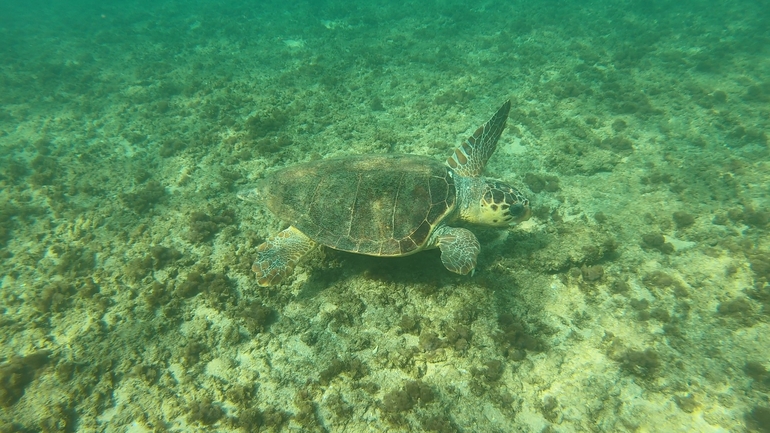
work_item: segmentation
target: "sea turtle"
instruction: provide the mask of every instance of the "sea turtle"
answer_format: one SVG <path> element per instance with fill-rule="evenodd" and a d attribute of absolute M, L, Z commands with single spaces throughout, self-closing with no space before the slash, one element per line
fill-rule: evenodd
<path fill-rule="evenodd" d="M 444 164 L 429 157 L 414 155 L 383 154 L 361 155 L 324 159 L 295 165 L 276 171 L 261 181 L 256 187 L 238 193 L 240 199 L 265 204 L 277 217 L 291 224 L 288 228 L 270 237 L 257 248 L 257 257 L 252 268 L 261 287 L 275 285 L 291 274 L 296 263 L 317 244 L 344 251 L 375 256 L 389 257 L 409 255 L 425 249 L 440 248 L 442 262 L 449 271 L 464 275 L 473 271 L 480 248 L 478 240 L 469 229 L 451 226 L 455 221 L 494 227 L 505 227 L 529 218 L 529 201 L 516 189 L 504 183 L 480 176 L 505 126 L 511 104 L 507 100 L 493 116 L 457 148 Z"/>

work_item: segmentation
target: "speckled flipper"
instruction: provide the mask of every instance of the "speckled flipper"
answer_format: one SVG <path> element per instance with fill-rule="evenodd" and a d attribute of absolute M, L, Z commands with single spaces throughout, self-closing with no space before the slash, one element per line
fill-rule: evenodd
<path fill-rule="evenodd" d="M 256 275 L 258 284 L 264 287 L 275 285 L 291 274 L 298 261 L 317 244 L 297 229 L 290 225 L 290 227 L 272 236 L 259 246 L 257 250 L 257 258 L 252 267 Z"/>
<path fill-rule="evenodd" d="M 441 251 L 441 260 L 447 269 L 458 274 L 465 275 L 473 271 L 475 268 L 477 257 L 480 251 L 480 245 L 477 239 L 473 233 L 467 229 L 443 226 L 436 229 L 434 234 L 437 245 Z"/>
<path fill-rule="evenodd" d="M 453 154 L 448 158 L 446 162 L 454 171 L 463 176 L 472 177 L 477 177 L 481 175 L 489 158 L 494 152 L 496 148 L 497 142 L 506 124 L 511 106 L 510 100 L 504 103 L 492 117 L 459 146 L 455 150 Z"/>

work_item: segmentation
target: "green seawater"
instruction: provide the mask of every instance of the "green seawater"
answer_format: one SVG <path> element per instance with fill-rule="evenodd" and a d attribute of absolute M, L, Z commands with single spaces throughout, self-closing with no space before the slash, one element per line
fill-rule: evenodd
<path fill-rule="evenodd" d="M 765 1 L 388 1 L 4 1 L 0 5 L 0 432 L 770 432 L 770 5 Z M 483 247 L 473 277 L 448 273 L 434 249 L 403 258 L 376 258 L 317 247 L 280 286 L 258 287 L 251 268 L 259 244 L 288 225 L 262 206 L 237 200 L 236 193 L 284 166 L 323 158 L 366 153 L 409 153 L 443 160 L 508 98 L 514 106 L 485 175 L 516 185 L 532 202 L 532 219 L 507 230 L 472 228 Z"/>

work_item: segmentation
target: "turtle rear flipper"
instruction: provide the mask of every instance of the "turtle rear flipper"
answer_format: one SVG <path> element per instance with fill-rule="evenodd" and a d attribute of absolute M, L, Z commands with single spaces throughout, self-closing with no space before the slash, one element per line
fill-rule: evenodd
<path fill-rule="evenodd" d="M 457 228 L 444 226 L 438 228 L 435 233 L 437 245 L 441 251 L 441 260 L 445 267 L 452 272 L 465 275 L 473 271 L 475 268 L 477 257 L 480 251 L 480 245 L 474 234 L 469 230 L 462 228 Z"/>
<path fill-rule="evenodd" d="M 481 175 L 489 158 L 495 152 L 497 143 L 502 131 L 505 127 L 511 106 L 510 99 L 502 105 L 494 115 L 459 146 L 455 149 L 453 154 L 448 158 L 446 162 L 454 171 L 463 176 L 472 177 L 477 177 Z"/>
<path fill-rule="evenodd" d="M 263 287 L 271 286 L 280 283 L 283 279 L 291 274 L 298 261 L 303 257 L 317 244 L 296 228 L 291 226 L 286 229 L 272 236 L 259 246 L 257 250 L 257 258 L 252 267 L 256 275 L 258 284 Z"/>

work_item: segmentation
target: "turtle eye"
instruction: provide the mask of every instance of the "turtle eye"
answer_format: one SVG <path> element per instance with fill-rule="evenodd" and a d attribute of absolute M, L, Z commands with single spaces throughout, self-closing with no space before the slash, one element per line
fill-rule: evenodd
<path fill-rule="evenodd" d="M 520 203 L 519 203 L 512 205 L 509 209 L 509 213 L 512 217 L 517 218 L 523 215 L 525 210 L 524 206 Z"/>

